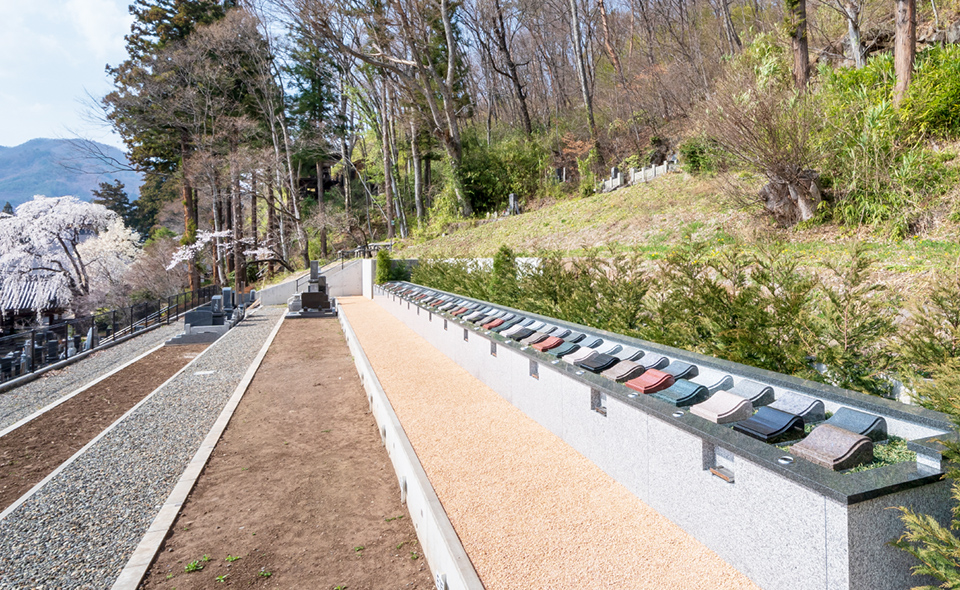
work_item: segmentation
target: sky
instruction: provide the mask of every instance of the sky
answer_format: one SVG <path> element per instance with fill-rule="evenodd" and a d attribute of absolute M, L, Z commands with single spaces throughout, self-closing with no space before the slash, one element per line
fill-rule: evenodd
<path fill-rule="evenodd" d="M 85 117 L 83 103 L 87 92 L 98 97 L 105 95 L 112 87 L 104 69 L 107 64 L 115 65 L 125 60 L 124 37 L 129 31 L 132 19 L 127 10 L 130 0 L 0 0 L 0 146 L 13 147 L 34 138 L 72 138 L 80 136 L 122 148 L 121 139 L 108 128 L 92 123 Z"/>

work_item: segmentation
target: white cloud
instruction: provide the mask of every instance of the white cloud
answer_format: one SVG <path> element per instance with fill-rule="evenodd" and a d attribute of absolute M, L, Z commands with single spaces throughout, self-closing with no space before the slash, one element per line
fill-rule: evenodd
<path fill-rule="evenodd" d="M 116 64 L 125 59 L 124 36 L 129 30 L 132 18 L 127 11 L 128 0 L 42 0 L 12 1 L 0 0 L 0 89 L 0 145 L 15 145 L 36 137 L 55 137 L 69 135 L 68 128 L 102 136 L 102 131 L 90 129 L 80 116 L 77 101 L 83 97 L 85 89 L 96 95 L 105 94 L 111 88 L 104 70 L 106 63 Z M 111 143 L 118 144 L 119 140 L 114 137 Z"/>
<path fill-rule="evenodd" d="M 123 54 L 124 50 L 124 35 L 129 31 L 133 18 L 129 13 L 125 3 L 119 4 L 112 0 L 67 0 L 66 11 L 70 16 L 74 25 L 90 49 L 101 59 L 110 59 Z"/>

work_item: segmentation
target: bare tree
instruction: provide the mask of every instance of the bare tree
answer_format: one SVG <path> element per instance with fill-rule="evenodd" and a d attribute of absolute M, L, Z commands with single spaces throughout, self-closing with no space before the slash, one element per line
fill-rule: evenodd
<path fill-rule="evenodd" d="M 299 19 L 309 32 L 344 53 L 391 74 L 410 101 L 425 105 L 431 114 L 435 134 L 444 146 L 451 167 L 453 188 L 463 215 L 473 215 L 473 208 L 463 191 L 461 173 L 463 146 L 461 135 L 461 113 L 459 47 L 451 18 L 452 8 L 447 0 L 431 3 L 420 0 L 393 0 L 382 5 L 382 9 L 372 11 L 354 1 L 336 3 L 310 0 L 279 0 L 290 17 Z M 430 44 L 436 37 L 435 23 L 440 24 L 444 48 L 443 62 L 436 59 L 436 46 Z"/>
<path fill-rule="evenodd" d="M 579 81 L 583 100 L 587 115 L 591 138 L 596 146 L 598 139 L 593 107 L 592 96 L 586 69 L 586 64 L 581 35 L 581 25 L 577 0 L 570 0 L 571 38 L 574 50 L 574 60 Z"/>
<path fill-rule="evenodd" d="M 895 0 L 896 14 L 896 28 L 894 52 L 895 68 L 897 80 L 894 92 L 894 104 L 899 106 L 905 96 L 911 80 L 916 49 L 916 0 Z"/>
<path fill-rule="evenodd" d="M 797 88 L 804 89 L 809 81 L 809 56 L 807 30 L 806 0 L 788 0 L 786 4 L 787 12 L 788 33 L 790 34 L 793 53 L 793 69 L 794 81 Z"/>
<path fill-rule="evenodd" d="M 821 195 L 816 168 L 821 157 L 829 157 L 817 151 L 811 138 L 821 117 L 811 107 L 808 95 L 780 86 L 774 81 L 765 81 L 754 71 L 734 71 L 720 82 L 710 101 L 711 134 L 734 162 L 766 178 L 767 182 L 756 196 L 744 198 L 746 202 L 761 204 L 778 223 L 787 226 L 811 219 L 816 213 L 821 201 Z"/>
<path fill-rule="evenodd" d="M 509 80 L 524 132 L 528 136 L 532 134 L 532 124 L 527 102 L 527 96 L 519 69 L 522 64 L 517 63 L 508 37 L 507 20 L 501 0 L 493 0 L 486 5 L 478 1 L 473 8 L 472 18 L 470 25 L 477 42 L 486 54 L 487 58 L 483 63 L 488 63 L 493 71 Z M 498 64 L 494 54 L 493 48 L 503 65 Z"/>

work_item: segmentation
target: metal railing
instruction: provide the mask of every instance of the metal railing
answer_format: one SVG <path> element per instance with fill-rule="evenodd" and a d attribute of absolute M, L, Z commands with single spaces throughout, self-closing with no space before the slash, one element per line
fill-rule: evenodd
<path fill-rule="evenodd" d="M 127 307 L 71 319 L 52 325 L 39 327 L 0 338 L 0 383 L 34 372 L 83 352 L 103 348 L 122 338 L 156 325 L 170 324 L 186 312 L 210 301 L 211 297 L 221 293 L 219 287 L 211 286 L 195 291 L 185 292 L 156 301 L 144 302 Z"/>
<path fill-rule="evenodd" d="M 392 242 L 381 242 L 379 243 L 372 243 L 349 250 L 342 250 L 338 251 L 337 256 L 338 260 L 342 261 L 354 258 L 372 258 L 379 250 L 383 249 L 392 250 Z"/>

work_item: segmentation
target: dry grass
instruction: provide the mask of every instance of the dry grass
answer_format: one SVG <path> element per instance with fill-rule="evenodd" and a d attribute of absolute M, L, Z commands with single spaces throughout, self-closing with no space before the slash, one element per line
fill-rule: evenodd
<path fill-rule="evenodd" d="M 490 257 L 504 244 L 518 253 L 531 255 L 541 250 L 555 250 L 574 255 L 588 248 L 638 249 L 654 259 L 669 251 L 685 236 L 722 243 L 736 242 L 750 248 L 758 244 L 780 243 L 786 251 L 800 257 L 804 265 L 816 269 L 837 258 L 856 242 L 866 242 L 877 261 L 877 278 L 896 292 L 908 296 L 917 285 L 933 279 L 938 271 L 953 267 L 960 258 L 960 225 L 949 218 L 960 202 L 960 186 L 945 196 L 938 208 L 928 211 L 916 226 L 916 234 L 904 240 L 893 240 L 880 229 L 869 227 L 851 228 L 828 224 L 789 229 L 777 227 L 758 209 L 737 207 L 729 184 L 714 178 L 695 177 L 682 173 L 672 173 L 653 182 L 623 188 L 613 192 L 587 197 L 536 203 L 520 216 L 467 224 L 445 236 L 427 241 L 407 240 L 398 256 L 413 258 L 434 256 Z"/>

